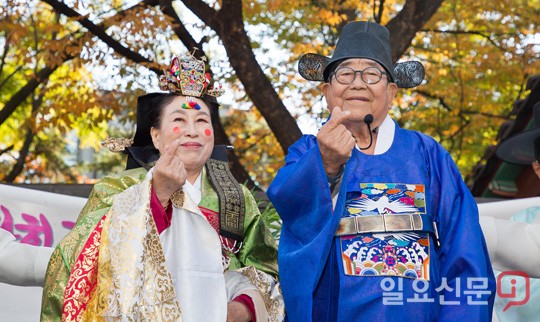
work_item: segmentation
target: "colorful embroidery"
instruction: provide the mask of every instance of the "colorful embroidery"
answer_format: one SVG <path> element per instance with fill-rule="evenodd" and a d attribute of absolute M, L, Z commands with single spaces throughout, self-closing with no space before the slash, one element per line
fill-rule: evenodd
<path fill-rule="evenodd" d="M 78 256 L 73 268 L 66 288 L 64 294 L 64 300 L 62 316 L 62 321 L 80 321 L 85 310 L 93 295 L 95 287 L 97 283 L 97 271 L 99 252 L 99 246 L 101 238 L 101 233 L 106 216 L 103 216 L 95 229 L 90 235 L 86 243 Z"/>
<path fill-rule="evenodd" d="M 222 263 L 225 271 L 227 270 L 230 264 L 230 253 L 237 253 L 241 249 L 242 243 L 238 243 L 233 239 L 225 237 L 219 235 L 219 215 L 218 213 L 210 209 L 200 206 L 199 207 L 201 212 L 214 229 L 219 236 L 221 241 L 222 249 Z"/>
<path fill-rule="evenodd" d="M 343 263 L 345 274 L 358 276 L 367 275 L 399 276 L 429 280 L 429 238 L 428 233 L 404 232 L 388 233 L 367 233 L 341 237 L 341 246 Z M 360 191 L 351 192 L 347 194 L 344 217 L 363 216 L 389 214 L 425 214 L 425 196 L 424 185 L 414 184 L 371 184 L 360 184 Z"/>
<path fill-rule="evenodd" d="M 238 242 L 242 242 L 244 237 L 245 200 L 243 190 L 230 171 L 227 161 L 223 161 L 214 159 L 209 159 L 206 164 L 207 174 L 214 189 L 217 193 L 219 197 L 219 211 L 220 235 L 236 240 Z"/>
<path fill-rule="evenodd" d="M 104 224 L 101 235 L 95 292 L 81 320 L 86 321 L 181 321 L 181 308 L 175 294 L 172 278 L 167 269 L 165 258 L 157 229 L 153 220 L 150 208 L 151 182 L 149 174 L 142 183 L 132 186 L 120 193 L 115 195 L 113 204 L 107 213 L 107 220 Z"/>

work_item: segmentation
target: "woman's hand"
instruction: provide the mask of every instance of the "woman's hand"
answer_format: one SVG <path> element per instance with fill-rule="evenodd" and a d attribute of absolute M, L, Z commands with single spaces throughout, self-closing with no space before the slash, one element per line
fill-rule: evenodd
<path fill-rule="evenodd" d="M 346 163 L 352 154 L 352 151 L 356 143 L 355 139 L 350 131 L 342 124 L 350 115 L 349 111 L 342 112 L 340 108 L 336 106 L 332 111 L 332 115 L 329 121 L 324 124 L 317 135 L 317 139 L 319 146 L 325 171 L 327 175 L 331 177 L 337 175 L 341 166 Z"/>
<path fill-rule="evenodd" d="M 180 140 L 176 139 L 169 145 L 165 145 L 165 151 L 161 155 L 154 168 L 153 173 L 152 186 L 161 204 L 165 207 L 167 204 L 172 194 L 183 186 L 187 177 L 187 173 L 183 163 L 180 158 Z"/>
<path fill-rule="evenodd" d="M 247 307 L 243 304 L 239 302 L 233 301 L 232 301 L 228 303 L 227 314 L 227 322 L 245 322 L 252 321 L 252 318 L 250 313 Z"/>

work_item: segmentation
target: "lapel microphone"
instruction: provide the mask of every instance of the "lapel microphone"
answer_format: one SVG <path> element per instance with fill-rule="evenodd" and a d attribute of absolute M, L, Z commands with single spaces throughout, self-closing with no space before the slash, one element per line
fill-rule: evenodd
<path fill-rule="evenodd" d="M 372 134 L 371 128 L 371 124 L 373 121 L 373 115 L 371 114 L 367 114 L 364 118 L 364 122 L 367 124 L 370 137 L 370 142 L 368 146 L 364 148 L 359 147 L 360 150 L 365 150 L 370 148 L 372 144 L 373 139 Z"/>

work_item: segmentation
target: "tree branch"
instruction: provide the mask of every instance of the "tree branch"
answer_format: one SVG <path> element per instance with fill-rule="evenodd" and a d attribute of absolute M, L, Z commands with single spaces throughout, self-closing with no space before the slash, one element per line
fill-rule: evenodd
<path fill-rule="evenodd" d="M 67 50 L 63 50 L 65 51 L 57 54 L 60 58 L 60 62 L 51 66 L 47 66 L 37 73 L 34 78 L 30 79 L 27 84 L 16 93 L 11 98 L 4 106 L 4 107 L 0 112 L 0 125 L 2 125 L 16 109 L 39 85 L 42 81 L 46 79 L 61 65 L 74 58 L 73 54 L 69 54 Z M 157 5 L 157 1 L 153 0 L 145 0 L 138 4 L 119 13 L 121 15 L 126 13 L 130 10 L 134 9 L 141 5 Z M 85 36 L 84 34 L 64 46 L 67 49 L 73 46 L 77 46 L 77 41 Z M 154 72 L 161 73 L 161 70 L 157 69 L 152 69 Z M 100 26 L 105 24 L 107 22 L 103 22 Z M 103 27 L 96 26 L 96 27 L 103 28 Z M 61 4 L 65 6 L 62 2 Z"/>
<path fill-rule="evenodd" d="M 240 154 L 246 153 L 249 150 L 259 145 L 260 142 L 264 139 L 270 135 L 271 134 L 267 132 L 256 141 L 251 144 L 248 146 L 240 150 L 239 149 Z"/>
<path fill-rule="evenodd" d="M 234 69 L 238 78 L 242 83 L 246 92 L 267 123 L 270 128 L 275 135 L 282 149 L 286 153 L 289 146 L 299 139 L 302 134 L 295 120 L 288 111 L 276 92 L 273 86 L 256 60 L 250 41 L 245 30 L 240 0 L 224 0 L 222 9 L 217 12 L 201 1 L 197 0 L 183 0 L 184 4 L 204 22 L 214 30 L 222 41 L 231 65 Z"/>
<path fill-rule="evenodd" d="M 385 0 L 379 0 L 379 4 L 377 8 L 376 2 L 378 1 L 374 0 L 373 1 L 373 7 L 374 21 L 378 23 L 380 23 L 382 19 L 382 17 L 384 10 L 384 6 Z"/>
<path fill-rule="evenodd" d="M 392 51 L 392 58 L 395 63 L 403 54 L 410 45 L 418 30 L 425 25 L 441 5 L 444 0 L 407 0 L 403 8 L 386 26 L 389 30 L 391 35 Z"/>
<path fill-rule="evenodd" d="M 494 47 L 503 51 L 507 51 L 504 47 L 493 40 L 490 35 L 487 35 L 479 31 L 469 30 L 448 30 L 428 29 L 422 29 L 419 31 L 436 33 L 449 34 L 462 34 L 477 35 L 488 40 Z"/>
<path fill-rule="evenodd" d="M 429 98 L 438 100 L 442 106 L 442 107 L 448 111 L 452 111 L 452 109 L 446 102 L 444 98 L 430 93 L 426 91 L 417 89 L 417 90 L 414 91 L 424 96 Z"/>
<path fill-rule="evenodd" d="M 470 115 L 479 115 L 491 118 L 495 118 L 500 119 L 507 120 L 510 118 L 506 115 L 499 115 L 488 113 L 476 111 L 462 111 L 461 114 Z"/>
<path fill-rule="evenodd" d="M 29 80 L 27 84 L 16 93 L 11 98 L 4 106 L 4 107 L 0 112 L 0 125 L 2 125 L 17 108 L 21 103 L 25 101 L 28 96 L 33 93 L 35 89 L 57 69 L 60 65 L 55 64 L 55 65 L 46 67 L 39 71 L 33 78 Z M 65 55 L 62 64 L 74 58 L 70 55 L 69 55 Z"/>
<path fill-rule="evenodd" d="M 155 62 L 124 46 L 106 33 L 106 28 L 97 25 L 87 18 L 83 16 L 76 11 L 60 1 L 54 0 L 41 0 L 47 3 L 57 12 L 65 15 L 68 17 L 76 19 L 78 22 L 119 54 L 131 60 L 144 66 L 158 74 L 162 73 L 159 67 Z M 146 6 L 145 0 L 132 8 L 139 6 Z"/>
<path fill-rule="evenodd" d="M 7 152 L 11 151 L 12 149 L 13 151 L 14 145 L 11 145 L 6 148 L 2 150 L 0 150 L 0 156 Z"/>
<path fill-rule="evenodd" d="M 217 29 L 218 12 L 203 1 L 199 0 L 182 0 L 186 7 L 194 13 L 202 21 L 212 29 L 215 30 Z"/>
<path fill-rule="evenodd" d="M 23 146 L 23 147 L 19 153 L 19 156 L 14 166 L 10 172 L 5 179 L 8 182 L 13 182 L 18 175 L 22 172 L 26 163 L 26 159 L 29 153 L 31 144 L 35 135 L 31 122 L 35 123 L 36 114 L 39 109 L 42 105 L 45 92 L 41 91 L 37 97 L 33 96 L 32 101 L 32 109 L 30 118 L 32 119 L 28 121 L 27 132 Z M 48 80 L 45 80 L 44 88 L 46 85 Z"/>
<path fill-rule="evenodd" d="M 2 54 L 2 56 L 0 62 L 0 76 L 2 75 L 7 55 L 10 48 L 11 39 L 11 35 L 6 32 L 4 47 Z M 3 84 L 5 81 L 5 80 L 1 83 Z M 1 85 L 0 87 L 1 89 Z"/>
<path fill-rule="evenodd" d="M 8 182 L 13 182 L 17 176 L 21 173 L 24 167 L 26 158 L 28 155 L 32 141 L 34 137 L 34 134 L 31 127 L 27 127 L 27 132 L 23 146 L 19 152 L 19 157 L 16 162 L 10 173 L 6 175 L 3 179 L 3 181 Z"/>
<path fill-rule="evenodd" d="M 194 54 L 199 58 L 202 56 L 206 56 L 202 47 L 202 43 L 196 41 L 191 35 L 172 6 L 172 0 L 160 0 L 159 3 L 161 12 L 170 17 L 174 21 L 173 30 L 180 40 L 189 51 L 192 48 L 197 48 L 197 52 Z"/>

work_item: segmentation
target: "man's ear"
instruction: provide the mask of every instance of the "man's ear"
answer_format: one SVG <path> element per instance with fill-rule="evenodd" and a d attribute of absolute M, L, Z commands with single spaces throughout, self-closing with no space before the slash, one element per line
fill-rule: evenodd
<path fill-rule="evenodd" d="M 153 127 L 151 127 L 150 132 L 150 133 L 154 147 L 159 150 L 159 146 L 160 130 Z"/>
<path fill-rule="evenodd" d="M 322 92 L 325 97 L 326 97 L 330 89 L 330 83 L 323 83 L 322 88 Z"/>
<path fill-rule="evenodd" d="M 387 89 L 388 91 L 388 96 L 389 100 L 388 105 L 391 106 L 392 102 L 395 97 L 397 93 L 398 87 L 395 83 L 388 83 Z"/>
<path fill-rule="evenodd" d="M 329 83 L 325 83 L 322 85 L 322 89 L 321 89 L 324 96 L 327 104 L 327 108 L 328 108 L 330 112 L 332 112 L 333 106 L 329 106 L 328 101 L 328 93 L 329 93 L 331 88 L 331 84 Z"/>

